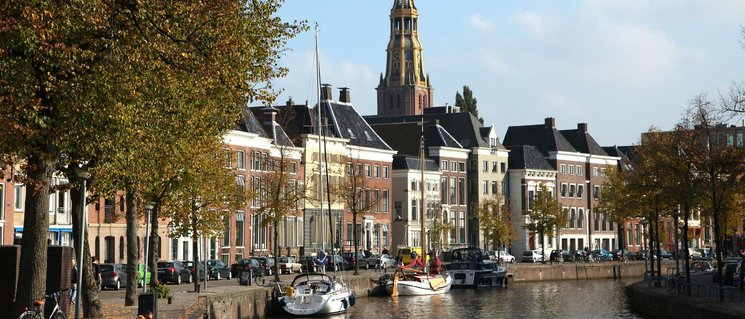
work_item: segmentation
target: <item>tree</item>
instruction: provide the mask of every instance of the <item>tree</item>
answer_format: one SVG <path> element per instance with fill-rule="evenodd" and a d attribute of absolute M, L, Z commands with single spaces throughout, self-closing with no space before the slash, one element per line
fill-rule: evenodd
<path fill-rule="evenodd" d="M 566 225 L 568 219 L 566 211 L 562 209 L 558 201 L 554 197 L 553 193 L 549 191 L 545 184 L 542 183 L 537 193 L 530 204 L 530 209 L 527 214 L 529 221 L 524 227 L 530 231 L 538 234 L 542 243 L 546 234 L 552 234 L 561 227 Z M 542 256 L 545 256 L 545 243 L 541 245 L 542 251 Z"/>
<path fill-rule="evenodd" d="M 192 159 L 181 178 L 177 187 L 173 191 L 163 205 L 170 218 L 168 226 L 170 237 L 188 237 L 192 240 L 195 269 L 195 291 L 200 293 L 199 252 L 199 237 L 213 237 L 221 234 L 225 226 L 224 221 L 231 216 L 230 212 L 245 206 L 247 191 L 245 187 L 245 179 L 241 180 L 234 171 L 224 167 L 225 162 L 223 156 L 205 152 Z M 231 156 L 231 152 L 227 152 L 224 156 Z"/>
<path fill-rule="evenodd" d="M 148 176 L 161 169 L 158 162 L 146 161 L 171 150 L 188 147 L 189 143 L 159 138 L 182 130 L 194 132 L 188 137 L 220 137 L 237 117 L 239 107 L 253 99 L 272 99 L 270 80 L 287 72 L 277 65 L 277 59 L 287 39 L 304 29 L 304 23 L 285 23 L 273 16 L 281 2 L 272 0 L 240 1 L 224 1 L 204 3 L 162 2 L 17 1 L 11 0 L 0 4 L 0 43 L 0 116 L 5 125 L 0 130 L 0 143 L 3 147 L 5 165 L 22 164 L 18 182 L 26 183 L 28 191 L 20 276 L 15 308 L 16 314 L 44 295 L 46 260 L 45 247 L 48 224 L 48 194 L 53 170 L 81 164 L 93 168 L 113 159 L 118 163 L 109 163 L 110 172 L 94 171 L 93 185 L 119 185 L 137 198 L 147 197 Z M 83 304 L 86 317 L 101 317 L 100 308 L 96 302 Z M 85 300 L 96 300 L 95 294 L 86 283 L 81 290 Z M 170 171 L 154 179 L 165 181 L 174 176 Z M 131 273 L 138 260 L 127 258 Z M 180 158 L 162 156 L 177 164 Z M 150 110 L 153 116 L 138 117 Z M 212 122 L 221 113 L 224 120 Z M 214 116 L 198 121 L 206 113 Z M 196 111 L 183 106 L 200 106 Z M 128 224 L 133 217 L 128 212 Z"/>
<path fill-rule="evenodd" d="M 486 238 L 492 242 L 492 247 L 499 249 L 503 249 L 505 244 L 508 244 L 518 236 L 511 221 L 511 213 L 506 206 L 507 204 L 503 195 L 499 194 L 493 196 L 481 201 L 478 205 L 474 207 L 474 212 L 478 219 L 480 227 L 485 233 Z"/>
<path fill-rule="evenodd" d="M 442 249 L 442 247 L 448 242 L 447 237 L 452 230 L 454 226 L 448 222 L 447 217 L 438 203 L 436 203 L 432 211 L 434 215 L 429 218 L 430 221 L 427 226 L 429 230 L 430 234 L 430 240 L 432 245 L 435 250 Z"/>
<path fill-rule="evenodd" d="M 460 94 L 460 92 L 456 92 L 455 105 L 461 108 L 461 112 L 467 112 L 471 113 L 474 117 L 478 118 L 483 125 L 484 120 L 478 116 L 477 102 L 476 98 L 473 97 L 473 93 L 467 85 L 463 85 L 463 95 Z"/>
<path fill-rule="evenodd" d="M 352 217 L 352 224 L 355 229 L 359 219 L 368 214 L 373 214 L 381 199 L 373 195 L 369 185 L 370 177 L 366 177 L 361 170 L 354 167 L 362 167 L 361 163 L 358 159 L 354 159 L 348 165 L 344 179 L 335 187 L 331 189 L 330 193 L 345 205 Z M 353 237 L 354 255 L 356 259 L 359 254 L 359 240 L 357 231 L 352 231 Z M 354 274 L 357 275 L 359 266 L 356 262 L 354 266 L 355 271 Z"/>
<path fill-rule="evenodd" d="M 272 241 L 272 254 L 279 257 L 279 223 L 284 221 L 291 212 L 297 211 L 299 204 L 305 197 L 306 191 L 302 188 L 302 184 L 290 174 L 293 165 L 297 166 L 300 158 L 299 150 L 286 146 L 275 146 L 278 156 L 269 158 L 271 171 L 262 175 L 258 188 L 252 196 L 260 196 L 263 202 L 255 212 L 264 216 L 261 227 L 272 227 L 273 240 Z M 278 267 L 278 263 L 274 264 L 275 281 L 280 281 Z"/>

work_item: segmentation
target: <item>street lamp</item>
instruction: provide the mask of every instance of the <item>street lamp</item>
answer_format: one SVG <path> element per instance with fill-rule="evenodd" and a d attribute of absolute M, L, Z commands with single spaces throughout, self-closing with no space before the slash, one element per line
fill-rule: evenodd
<path fill-rule="evenodd" d="M 78 269 L 77 287 L 78 291 L 76 295 L 75 310 L 75 317 L 76 319 L 80 318 L 80 308 L 82 292 L 82 282 L 84 247 L 84 239 L 86 235 L 86 221 L 87 217 L 86 210 L 86 204 L 87 182 L 91 175 L 86 168 L 81 168 L 77 167 L 73 169 L 76 176 L 83 180 L 83 184 L 81 208 L 80 227 L 80 235 L 78 239 L 78 263 L 79 271 Z"/>
<path fill-rule="evenodd" d="M 146 214 L 145 220 L 146 228 L 146 233 L 145 231 L 146 236 L 145 249 L 143 270 L 144 274 L 143 275 L 143 279 L 142 286 L 143 290 L 142 293 L 146 293 L 147 289 L 147 284 L 146 279 L 147 281 L 148 259 L 149 247 L 150 237 L 149 233 L 150 217 L 151 212 L 154 207 L 154 203 L 149 203 L 144 206 Z M 151 278 L 153 275 L 151 273 Z"/>

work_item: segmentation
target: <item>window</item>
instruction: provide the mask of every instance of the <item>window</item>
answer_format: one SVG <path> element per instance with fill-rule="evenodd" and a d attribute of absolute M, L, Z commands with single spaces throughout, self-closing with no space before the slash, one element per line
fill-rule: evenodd
<path fill-rule="evenodd" d="M 0 183 L 0 220 L 5 220 L 5 184 Z M 2 242 L 1 238 L 0 240 L 0 244 Z"/>
<path fill-rule="evenodd" d="M 119 257 L 120 261 L 124 261 L 125 257 L 125 241 L 124 236 L 120 236 L 119 245 Z"/>
<path fill-rule="evenodd" d="M 242 247 L 245 245 L 244 242 L 244 231 L 245 213 L 242 211 L 237 211 L 235 215 L 236 222 L 235 229 L 235 245 L 238 247 Z"/>
<path fill-rule="evenodd" d="M 456 196 L 456 179 L 455 177 L 451 177 L 450 180 L 450 201 L 449 199 L 450 204 L 455 204 L 457 203 Z"/>
<path fill-rule="evenodd" d="M 369 178 L 370 176 L 371 178 L 371 166 L 368 164 L 366 164 L 365 167 L 365 176 Z"/>
<path fill-rule="evenodd" d="M 227 168 L 231 168 L 232 166 L 232 153 L 230 149 L 223 149 L 224 165 Z"/>
<path fill-rule="evenodd" d="M 374 189 L 375 210 L 375 212 L 380 212 L 381 210 L 381 205 L 382 201 L 380 197 L 380 190 L 376 189 L 375 191 Z"/>
<path fill-rule="evenodd" d="M 528 201 L 526 206 L 527 208 L 527 210 L 531 210 L 532 203 L 534 198 L 535 192 L 534 190 L 529 190 L 528 193 Z"/>
<path fill-rule="evenodd" d="M 104 252 L 104 263 L 114 263 L 115 261 L 115 237 L 111 236 L 106 236 L 104 239 L 105 243 Z"/>
<path fill-rule="evenodd" d="M 506 164 L 508 164 L 504 162 L 500 162 L 500 167 L 501 173 L 505 173 L 506 171 Z"/>
<path fill-rule="evenodd" d="M 451 229 L 450 240 L 451 242 L 455 242 L 456 240 L 456 218 L 455 211 L 450 211 L 450 223 Z"/>
<path fill-rule="evenodd" d="M 560 173 L 562 174 L 566 174 L 566 166 L 565 164 L 561 164 L 560 167 Z"/>
<path fill-rule="evenodd" d="M 597 231 L 599 230 L 599 227 L 600 217 L 598 213 L 594 213 L 594 230 Z"/>
<path fill-rule="evenodd" d="M 388 240 L 389 236 L 388 225 L 383 223 L 382 228 L 383 245 L 384 247 L 388 246 Z"/>
<path fill-rule="evenodd" d="M 236 167 L 237 169 L 244 170 L 245 168 L 245 152 L 241 150 L 237 151 L 236 152 Z"/>
<path fill-rule="evenodd" d="M 374 177 L 377 178 L 375 179 L 380 178 L 380 167 L 376 165 L 375 167 L 374 165 Z"/>
<path fill-rule="evenodd" d="M 241 200 L 241 202 L 244 198 L 245 190 L 245 176 L 241 175 L 236 175 L 236 185 L 238 189 L 239 193 L 239 200 Z"/>
<path fill-rule="evenodd" d="M 577 223 L 577 227 L 578 229 L 582 229 L 583 228 L 584 218 L 583 209 L 581 208 L 578 209 Z"/>
<path fill-rule="evenodd" d="M 470 166 L 469 170 L 472 171 L 477 171 L 478 169 L 478 167 L 477 160 L 471 160 L 470 162 Z"/>
<path fill-rule="evenodd" d="M 14 209 L 17 211 L 22 211 L 24 208 L 24 193 L 25 189 L 24 185 L 22 185 L 16 184 L 14 188 Z"/>
<path fill-rule="evenodd" d="M 464 166 L 466 166 L 465 162 L 460 162 L 458 163 L 459 169 L 460 172 L 464 172 L 466 171 L 466 167 Z"/>
<path fill-rule="evenodd" d="M 569 221 L 568 221 L 569 223 L 568 228 L 575 228 L 576 212 L 575 208 L 571 208 L 570 212 Z"/>
<path fill-rule="evenodd" d="M 599 171 L 598 167 L 593 167 L 593 176 L 597 177 L 599 175 Z"/>
<path fill-rule="evenodd" d="M 224 230 L 222 246 L 226 247 L 230 246 L 230 218 L 231 217 L 227 216 L 223 219 L 224 226 Z"/>
<path fill-rule="evenodd" d="M 388 212 L 389 210 L 389 204 L 388 191 L 386 188 L 382 193 L 382 211 L 384 212 Z"/>
<path fill-rule="evenodd" d="M 575 168 L 573 165 L 569 165 L 569 175 L 574 175 L 575 169 Z"/>
<path fill-rule="evenodd" d="M 395 220 L 401 220 L 402 218 L 402 202 L 398 201 L 394 202 L 394 208 Z"/>
<path fill-rule="evenodd" d="M 560 187 L 561 189 L 560 188 L 561 197 L 566 197 L 567 193 L 567 184 L 563 183 L 562 183 Z"/>
<path fill-rule="evenodd" d="M 499 164 L 495 161 L 493 161 L 492 164 L 492 172 L 498 172 L 498 168 L 497 164 Z"/>
<path fill-rule="evenodd" d="M 174 260 L 178 260 L 178 239 L 176 238 L 172 238 L 171 241 L 171 259 Z"/>
<path fill-rule="evenodd" d="M 583 175 L 582 166 L 583 165 L 577 165 L 576 168 L 576 175 L 581 176 Z"/>
<path fill-rule="evenodd" d="M 297 172 L 297 164 L 296 162 L 292 162 L 290 165 L 290 173 L 292 174 L 296 174 Z"/>
<path fill-rule="evenodd" d="M 603 213 L 602 216 L 602 220 L 601 225 L 602 231 L 606 231 L 607 229 L 607 219 L 606 214 Z"/>
<path fill-rule="evenodd" d="M 388 179 L 389 177 L 389 168 L 386 166 L 384 166 L 383 169 L 383 177 L 384 179 Z"/>
<path fill-rule="evenodd" d="M 601 191 L 600 186 L 594 186 L 594 192 L 593 196 L 594 200 L 598 200 L 600 199 Z"/>
<path fill-rule="evenodd" d="M 489 165 L 488 161 L 484 160 L 483 163 L 482 171 L 484 172 L 488 172 L 488 163 Z"/>
<path fill-rule="evenodd" d="M 416 191 L 417 189 L 417 184 L 416 180 L 412 179 L 414 180 L 411 180 L 411 184 L 410 189 L 412 191 Z"/>
<path fill-rule="evenodd" d="M 465 178 L 459 178 L 458 191 L 458 201 L 459 205 L 465 205 L 466 200 L 465 191 L 466 184 L 465 182 Z"/>
<path fill-rule="evenodd" d="M 417 213 L 418 209 L 417 207 L 418 199 L 412 199 L 411 204 L 411 216 L 410 220 L 412 221 L 417 220 Z"/>
<path fill-rule="evenodd" d="M 492 181 L 491 184 L 491 190 L 492 194 L 497 195 L 499 191 L 498 189 L 498 185 L 497 181 Z"/>
<path fill-rule="evenodd" d="M 460 239 L 460 243 L 465 243 L 466 234 L 465 229 L 465 212 L 463 211 L 462 210 L 459 214 L 459 229 Z"/>
<path fill-rule="evenodd" d="M 457 163 L 455 161 L 451 161 L 451 166 L 450 170 L 454 172 L 457 172 L 458 170 Z"/>
<path fill-rule="evenodd" d="M 577 198 L 582 198 L 583 194 L 584 186 L 585 185 L 579 184 L 577 186 Z"/>
<path fill-rule="evenodd" d="M 489 190 L 488 189 L 489 185 L 489 181 L 487 180 L 483 180 L 482 184 L 482 193 L 484 194 L 488 194 Z"/>
<path fill-rule="evenodd" d="M 569 196 L 567 197 L 573 198 L 575 193 L 576 187 L 576 185 L 574 184 L 570 184 L 569 187 Z"/>
<path fill-rule="evenodd" d="M 441 163 L 441 170 L 443 171 L 447 171 L 448 169 L 448 161 L 446 160 L 442 160 Z"/>

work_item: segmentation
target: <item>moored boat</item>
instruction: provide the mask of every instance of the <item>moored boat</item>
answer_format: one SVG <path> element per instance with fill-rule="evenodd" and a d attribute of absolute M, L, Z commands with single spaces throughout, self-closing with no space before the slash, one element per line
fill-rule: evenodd
<path fill-rule="evenodd" d="M 344 312 L 355 303 L 355 296 L 352 290 L 342 283 L 323 273 L 305 273 L 295 277 L 291 285 L 287 286 L 284 294 L 278 297 L 279 304 L 286 313 L 295 316 L 307 316 L 333 314 Z"/>
<path fill-rule="evenodd" d="M 469 247 L 465 248 L 458 248 L 452 251 L 452 258 L 451 262 L 445 265 L 447 272 L 453 279 L 452 288 L 471 288 L 494 287 L 501 286 L 506 274 L 506 268 L 489 259 L 488 255 L 485 255 L 478 247 Z"/>

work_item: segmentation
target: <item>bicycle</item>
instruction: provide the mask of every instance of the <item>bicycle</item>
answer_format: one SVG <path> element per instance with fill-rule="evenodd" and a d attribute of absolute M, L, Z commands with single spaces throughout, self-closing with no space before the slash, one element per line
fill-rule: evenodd
<path fill-rule="evenodd" d="M 261 286 L 264 286 L 265 282 L 264 273 L 264 271 L 260 270 L 254 270 L 252 280 L 253 278 L 253 282 Z"/>
<path fill-rule="evenodd" d="M 684 277 L 678 274 L 675 274 L 668 276 L 667 280 L 668 292 L 671 294 L 676 293 L 680 293 L 682 289 L 682 287 L 684 283 Z"/>
<path fill-rule="evenodd" d="M 63 291 L 59 291 L 45 296 L 45 300 L 35 300 L 33 303 L 33 309 L 28 309 L 20 315 L 19 319 L 66 319 L 66 317 L 61 310 L 59 306 L 59 297 L 62 292 Z M 50 313 L 49 318 L 45 317 L 43 312 L 42 307 L 47 299 L 54 301 L 54 307 Z"/>

